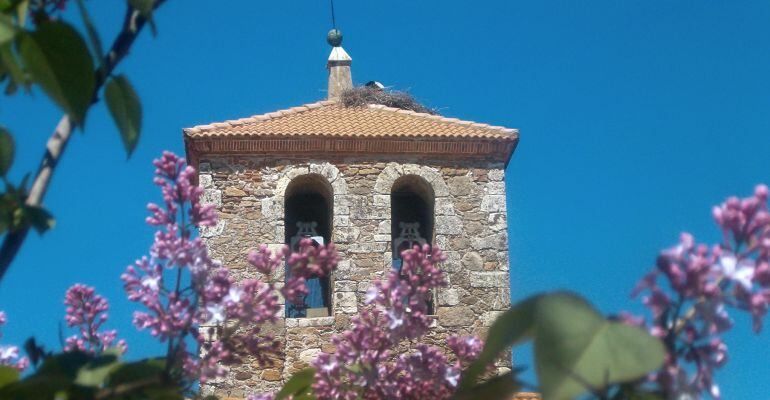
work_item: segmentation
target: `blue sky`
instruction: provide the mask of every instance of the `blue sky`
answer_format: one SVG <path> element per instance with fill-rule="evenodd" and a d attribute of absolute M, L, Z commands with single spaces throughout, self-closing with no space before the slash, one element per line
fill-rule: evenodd
<path fill-rule="evenodd" d="M 640 310 L 627 293 L 652 264 L 659 249 L 674 244 L 680 231 L 687 230 L 706 242 L 719 239 L 709 209 L 730 194 L 748 195 L 757 182 L 770 182 L 767 153 L 770 148 L 770 3 L 759 1 L 567 1 L 369 1 L 337 0 L 337 23 L 345 35 L 344 46 L 353 58 L 353 79 L 359 83 L 374 80 L 411 92 L 419 99 L 450 116 L 521 129 L 521 142 L 507 171 L 512 295 L 515 301 L 538 291 L 567 288 L 583 293 L 603 311 Z M 132 358 L 161 351 L 146 333 L 137 333 L 129 321 L 134 306 L 125 300 L 118 276 L 128 264 L 146 252 L 152 233 L 143 223 L 146 202 L 159 198 L 151 182 L 151 160 L 166 148 L 182 153 L 181 127 L 262 113 L 317 100 L 325 96 L 328 47 L 323 39 L 330 26 L 327 0 L 281 2 L 169 0 L 156 16 L 160 34 L 155 39 L 145 31 L 119 70 L 131 78 L 144 103 L 144 130 L 136 154 L 128 161 L 104 106 L 99 104 L 88 117 L 86 132 L 73 138 L 45 202 L 58 219 L 58 226 L 42 238 L 31 236 L 0 288 L 0 307 L 9 313 L 3 341 L 20 343 L 31 335 L 56 348 L 64 290 L 76 281 L 96 286 L 113 304 L 110 323 L 130 342 Z M 748 319 L 738 316 L 735 332 L 727 337 L 732 359 L 718 375 L 726 399 L 768 398 L 770 366 L 770 334 L 753 335 Z M 40 94 L 1 99 L 0 120 L 16 134 L 19 156 L 12 173 L 15 178 L 34 168 L 60 113 Z M 122 0 L 88 1 L 105 43 L 111 42 L 123 14 Z M 514 357 L 528 365 L 527 351 Z"/>

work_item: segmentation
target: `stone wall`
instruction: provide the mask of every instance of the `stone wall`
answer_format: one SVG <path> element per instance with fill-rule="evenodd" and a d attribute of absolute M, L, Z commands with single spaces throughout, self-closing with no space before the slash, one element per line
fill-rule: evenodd
<path fill-rule="evenodd" d="M 199 163 L 199 182 L 205 189 L 205 201 L 217 205 L 220 215 L 219 225 L 201 231 L 214 257 L 230 268 L 238 280 L 259 274 L 247 265 L 247 252 L 264 242 L 277 250 L 284 242 L 284 193 L 292 179 L 305 174 L 317 174 L 324 177 L 333 187 L 333 223 L 332 240 L 337 246 L 343 260 L 332 274 L 332 316 L 319 318 L 284 318 L 270 329 L 283 341 L 283 355 L 271 366 L 263 367 L 250 363 L 235 367 L 227 380 L 215 382 L 203 389 L 226 397 L 242 397 L 250 393 L 275 390 L 295 371 L 304 367 L 320 352 L 334 352 L 328 340 L 332 334 L 347 329 L 350 316 L 355 315 L 372 280 L 382 278 L 391 268 L 390 190 L 395 180 L 404 175 L 418 175 L 429 183 L 435 195 L 435 224 L 433 241 L 449 258 L 441 267 L 445 271 L 449 285 L 437 292 L 435 325 L 426 341 L 441 345 L 448 334 L 483 333 L 498 314 L 509 307 L 509 285 L 505 189 L 502 163 L 476 161 L 404 159 L 398 162 L 368 158 L 348 158 L 317 160 L 247 156 L 203 156 Z M 270 278 L 282 283 L 283 270 Z M 499 367 L 506 368 L 511 363 L 502 359 Z"/>

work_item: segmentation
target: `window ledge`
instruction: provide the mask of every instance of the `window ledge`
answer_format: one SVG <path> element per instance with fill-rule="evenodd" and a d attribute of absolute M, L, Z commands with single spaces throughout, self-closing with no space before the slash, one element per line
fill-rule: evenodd
<path fill-rule="evenodd" d="M 287 328 L 302 327 L 333 326 L 335 321 L 335 316 L 326 316 L 328 317 L 305 318 L 306 317 L 294 318 L 289 317 L 285 318 L 286 326 Z"/>

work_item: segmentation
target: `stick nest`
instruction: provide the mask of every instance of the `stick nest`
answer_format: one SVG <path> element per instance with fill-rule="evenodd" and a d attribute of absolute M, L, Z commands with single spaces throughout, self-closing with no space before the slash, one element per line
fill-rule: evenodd
<path fill-rule="evenodd" d="M 413 96 L 406 92 L 393 90 L 388 90 L 371 87 L 361 86 L 343 91 L 340 96 L 341 103 L 346 107 L 362 107 L 371 104 L 378 104 L 390 107 L 396 108 L 434 115 L 438 114 L 436 110 L 425 106 L 417 101 Z"/>

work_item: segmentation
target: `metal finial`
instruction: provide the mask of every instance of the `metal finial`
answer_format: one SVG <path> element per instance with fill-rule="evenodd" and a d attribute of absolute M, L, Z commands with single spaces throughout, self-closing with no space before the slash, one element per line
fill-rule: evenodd
<path fill-rule="evenodd" d="M 327 43 L 328 43 L 333 47 L 338 47 L 341 45 L 343 38 L 342 34 L 339 30 L 335 28 L 330 30 L 327 35 Z"/>

